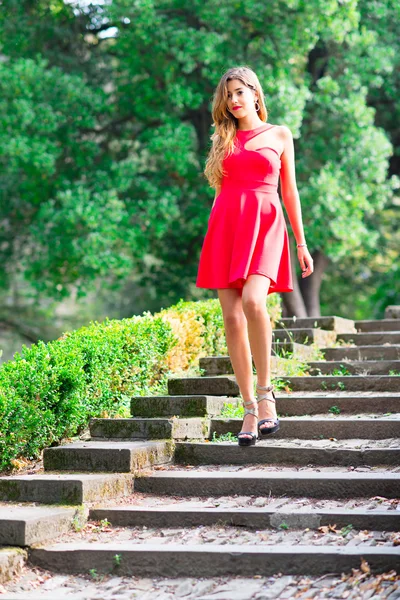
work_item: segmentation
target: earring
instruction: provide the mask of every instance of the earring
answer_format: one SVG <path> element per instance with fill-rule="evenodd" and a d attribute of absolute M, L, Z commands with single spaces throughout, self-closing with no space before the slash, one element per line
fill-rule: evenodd
<path fill-rule="evenodd" d="M 260 109 L 260 107 L 258 101 L 259 100 L 256 100 L 255 105 L 255 106 L 257 113 Z M 258 103 L 258 107 L 256 106 Z"/>

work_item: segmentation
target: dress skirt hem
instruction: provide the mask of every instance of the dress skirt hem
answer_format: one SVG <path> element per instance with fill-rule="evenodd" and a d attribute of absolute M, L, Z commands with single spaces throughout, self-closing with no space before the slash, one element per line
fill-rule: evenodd
<path fill-rule="evenodd" d="M 264 276 L 270 279 L 270 285 L 267 293 L 268 295 L 275 292 L 277 293 L 292 292 L 294 288 L 289 285 L 277 285 L 276 281 L 271 276 L 266 273 L 259 271 L 254 271 L 249 273 L 247 277 L 254 274 L 259 274 Z M 204 289 L 242 289 L 247 279 L 246 277 L 241 277 L 227 284 L 211 285 L 201 285 L 200 283 L 196 283 L 196 287 Z"/>

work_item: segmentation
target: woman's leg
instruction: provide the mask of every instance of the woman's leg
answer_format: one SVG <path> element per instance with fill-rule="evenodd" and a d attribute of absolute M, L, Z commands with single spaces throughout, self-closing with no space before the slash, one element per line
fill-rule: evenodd
<path fill-rule="evenodd" d="M 240 288 L 222 288 L 217 290 L 222 309 L 227 347 L 234 373 L 244 402 L 253 401 L 253 405 L 247 407 L 256 409 L 256 405 L 254 395 L 254 385 L 251 353 L 248 336 L 246 318 L 243 312 Z M 242 431 L 252 432 L 257 433 L 257 417 L 248 413 L 243 420 Z M 242 436 L 244 437 L 251 438 L 251 436 Z"/>
<path fill-rule="evenodd" d="M 266 300 L 270 283 L 270 279 L 265 276 L 257 274 L 252 274 L 247 279 L 244 285 L 242 293 L 242 302 L 243 310 L 247 320 L 248 334 L 252 356 L 256 367 L 257 377 L 257 383 L 262 386 L 269 386 L 271 382 L 271 363 L 272 329 L 269 315 L 266 306 Z M 259 420 L 267 418 L 276 418 L 277 416 L 274 403 L 263 400 L 258 405 Z M 262 429 L 275 426 L 273 422 L 267 422 L 262 425 Z M 264 393 L 267 397 L 273 399 L 272 392 Z"/>

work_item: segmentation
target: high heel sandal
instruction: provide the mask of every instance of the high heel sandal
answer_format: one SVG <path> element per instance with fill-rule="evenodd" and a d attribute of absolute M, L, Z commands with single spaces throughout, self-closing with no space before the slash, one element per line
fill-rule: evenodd
<path fill-rule="evenodd" d="M 274 433 L 279 430 L 280 427 L 278 418 L 266 418 L 258 422 L 258 430 L 261 437 Z M 273 398 L 275 399 L 268 398 L 266 394 L 259 394 L 257 391 L 257 396 L 256 398 L 257 404 L 262 401 L 265 400 L 275 403 L 276 399 L 273 389 L 273 385 L 266 386 L 262 386 L 257 383 L 257 388 L 266 392 L 272 392 Z M 273 422 L 274 426 L 261 428 L 260 426 L 267 422 Z"/>
<path fill-rule="evenodd" d="M 237 434 L 238 442 L 238 446 L 248 446 L 255 445 L 256 441 L 258 437 L 258 434 L 253 432 L 241 432 Z M 245 412 L 244 417 L 248 414 L 251 414 L 257 417 L 259 416 L 254 408 L 248 408 L 246 407 L 255 403 L 255 401 L 249 401 L 247 402 L 243 402 Z M 247 437 L 239 437 L 242 435 L 251 435 L 251 438 Z"/>

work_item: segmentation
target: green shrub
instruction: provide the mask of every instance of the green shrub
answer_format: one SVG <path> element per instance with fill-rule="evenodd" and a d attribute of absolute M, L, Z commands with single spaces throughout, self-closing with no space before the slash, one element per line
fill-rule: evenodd
<path fill-rule="evenodd" d="M 170 374 L 188 368 L 201 356 L 226 353 L 222 313 L 218 298 L 196 302 L 181 302 L 154 315 L 149 313 L 120 320 L 106 320 L 102 323 L 94 322 L 75 331 L 65 333 L 58 339 L 46 344 L 40 341 L 29 348 L 24 345 L 20 353 L 15 353 L 13 360 L 5 363 L 0 367 L 0 471 L 16 466 L 20 457 L 30 459 L 38 457 L 44 447 L 57 443 L 63 438 L 75 435 L 86 428 L 91 417 L 115 417 L 126 411 L 132 396 L 158 394 Z M 279 311 L 279 296 L 273 293 L 268 300 L 268 308 L 273 307 L 276 315 Z"/>
<path fill-rule="evenodd" d="M 15 458 L 22 456 L 28 458 L 36 457 L 44 447 L 57 442 L 64 437 L 76 434 L 86 426 L 91 417 L 106 416 L 115 416 L 129 396 L 150 394 L 165 370 L 168 353 L 177 341 L 168 323 L 149 314 L 131 319 L 107 320 L 100 324 L 95 322 L 74 332 L 66 333 L 60 338 L 47 344 L 40 341 L 29 348 L 23 346 L 21 353 L 16 353 L 14 359 L 2 365 L 0 372 L 0 470 L 12 466 Z"/>
<path fill-rule="evenodd" d="M 219 299 L 211 299 L 203 301 L 186 301 L 181 300 L 175 305 L 156 314 L 170 321 L 179 339 L 176 351 L 181 353 L 181 361 L 180 368 L 185 367 L 185 358 L 189 367 L 202 356 L 214 356 L 228 353 L 227 352 L 222 311 Z M 273 326 L 281 317 L 281 300 L 279 294 L 274 293 L 267 296 L 267 307 Z M 178 319 L 185 324 L 174 325 Z"/>

